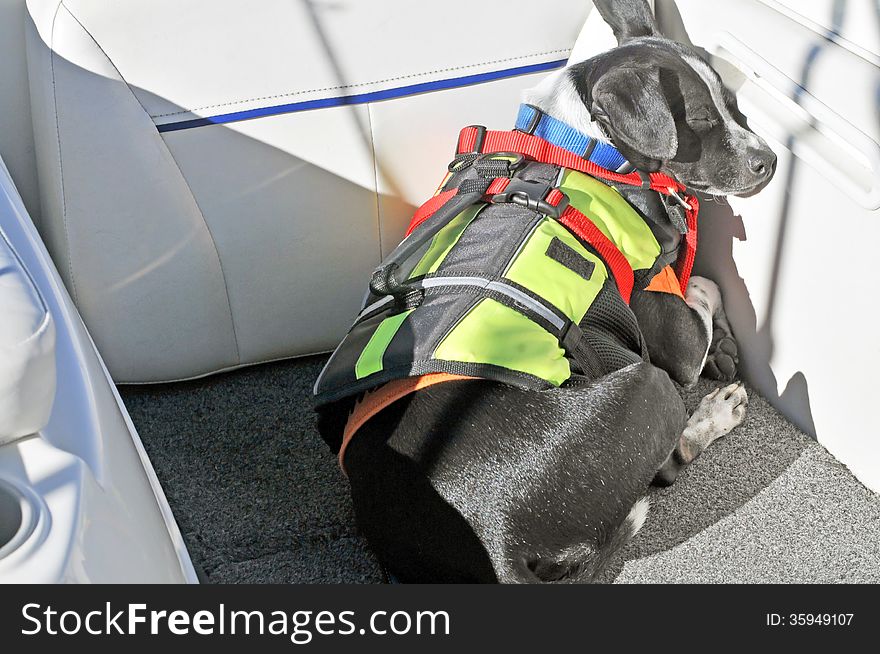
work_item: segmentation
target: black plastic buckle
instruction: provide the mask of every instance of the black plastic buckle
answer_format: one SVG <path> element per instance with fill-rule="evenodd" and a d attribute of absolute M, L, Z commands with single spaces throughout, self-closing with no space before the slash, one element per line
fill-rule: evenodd
<path fill-rule="evenodd" d="M 525 180 L 518 178 L 513 178 L 503 192 L 492 196 L 491 203 L 513 203 L 552 217 L 557 220 L 570 203 L 567 195 L 562 194 L 562 198 L 556 207 L 545 200 L 549 192 L 555 188 L 549 183 Z"/>

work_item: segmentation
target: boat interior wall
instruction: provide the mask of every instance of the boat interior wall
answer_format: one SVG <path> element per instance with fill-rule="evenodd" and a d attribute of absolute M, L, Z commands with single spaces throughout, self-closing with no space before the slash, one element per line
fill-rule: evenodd
<path fill-rule="evenodd" d="M 661 28 L 673 37 L 698 43 L 736 96 L 752 127 L 766 138 L 778 156 L 777 172 L 771 184 L 757 196 L 702 203 L 699 256 L 695 268 L 719 282 L 741 353 L 742 372 L 772 404 L 806 432 L 814 436 L 868 486 L 880 491 L 880 432 L 874 412 L 875 371 L 880 367 L 880 346 L 874 336 L 880 315 L 872 283 L 876 244 L 880 238 L 880 9 L 877 3 L 854 0 L 815 0 L 805 3 L 782 0 L 727 0 L 721 4 L 692 0 L 656 0 L 656 11 Z"/>

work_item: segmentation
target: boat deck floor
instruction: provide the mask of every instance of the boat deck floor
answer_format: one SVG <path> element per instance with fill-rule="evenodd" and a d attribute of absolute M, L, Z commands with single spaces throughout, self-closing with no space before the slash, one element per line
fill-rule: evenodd
<path fill-rule="evenodd" d="M 195 562 L 208 581 L 261 583 L 382 582 L 382 573 L 364 540 L 357 533 L 347 486 L 333 456 L 315 431 L 310 392 L 325 357 L 314 357 L 259 366 L 196 381 L 164 385 L 120 387 L 121 393 L 155 468 Z M 750 388 L 751 401 L 745 423 L 702 455 L 670 488 L 650 491 L 652 508 L 645 526 L 609 566 L 604 582 L 880 582 L 880 496 L 866 489 L 822 447 L 793 426 Z M 690 409 L 717 384 L 704 380 L 683 394 Z"/>

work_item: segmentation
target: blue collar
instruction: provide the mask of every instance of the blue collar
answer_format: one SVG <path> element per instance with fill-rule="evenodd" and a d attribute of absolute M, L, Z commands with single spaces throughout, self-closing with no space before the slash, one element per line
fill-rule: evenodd
<path fill-rule="evenodd" d="M 521 104 L 514 129 L 537 136 L 557 146 L 567 150 L 605 169 L 624 174 L 636 170 L 614 146 L 587 136 L 561 121 L 528 104 Z"/>

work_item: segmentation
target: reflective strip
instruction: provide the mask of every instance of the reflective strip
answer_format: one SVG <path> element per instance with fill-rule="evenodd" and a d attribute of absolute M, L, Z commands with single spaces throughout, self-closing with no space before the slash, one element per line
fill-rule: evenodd
<path fill-rule="evenodd" d="M 333 352 L 327 362 L 322 369 L 318 377 L 313 386 L 313 395 L 317 396 L 319 393 L 319 389 L 327 371 L 330 367 L 341 348 L 341 343 Z"/>
<path fill-rule="evenodd" d="M 389 295 L 383 297 L 367 306 L 358 314 L 353 323 L 358 323 L 367 315 L 379 308 L 394 301 L 394 297 Z"/>
<path fill-rule="evenodd" d="M 424 279 L 414 285 L 428 288 L 444 286 L 465 286 L 481 288 L 502 294 L 524 306 L 547 321 L 561 331 L 567 322 L 544 305 L 526 293 L 514 287 L 498 281 L 491 281 L 483 278 L 465 276 L 463 277 L 434 277 Z"/>
<path fill-rule="evenodd" d="M 430 277 L 411 284 L 413 287 L 430 288 L 442 286 L 470 286 L 482 288 L 500 293 L 520 303 L 533 311 L 561 330 L 565 325 L 565 321 L 554 312 L 532 297 L 515 287 L 496 281 L 491 281 L 478 277 Z M 389 295 L 383 297 L 367 306 L 359 313 L 354 322 L 359 322 L 366 316 L 380 308 L 394 301 L 394 297 Z"/>

